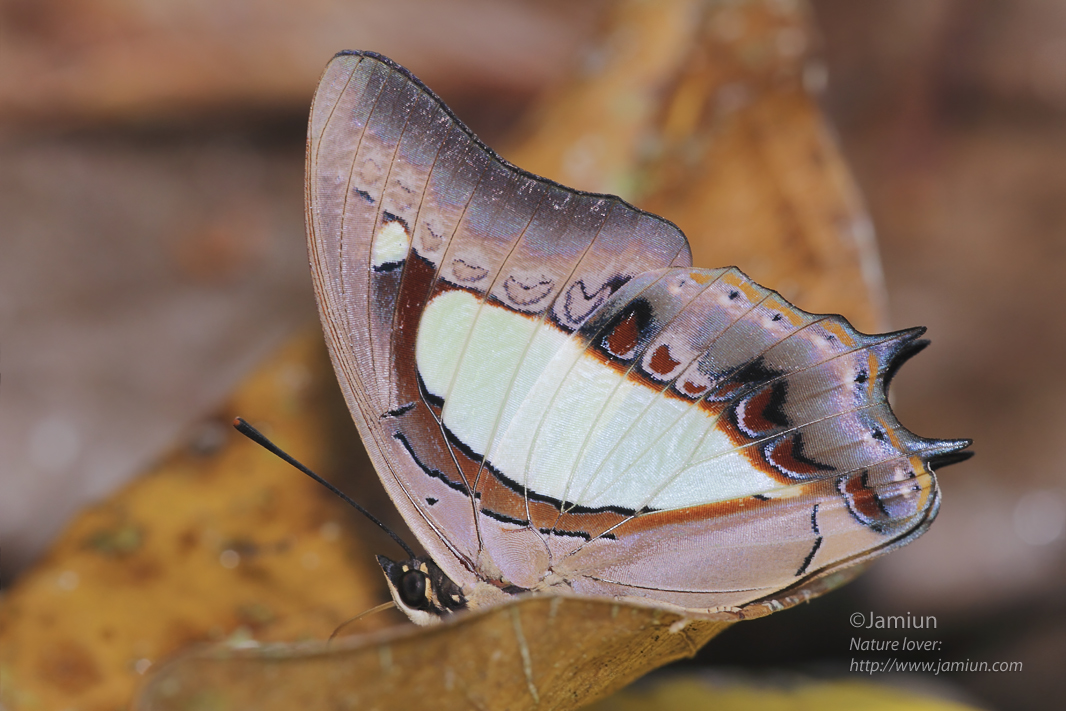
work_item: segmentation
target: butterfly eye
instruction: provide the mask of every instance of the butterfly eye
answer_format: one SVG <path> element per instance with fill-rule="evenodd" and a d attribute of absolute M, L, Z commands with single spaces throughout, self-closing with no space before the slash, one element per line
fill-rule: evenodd
<path fill-rule="evenodd" d="M 399 582 L 398 590 L 403 603 L 411 608 L 422 609 L 426 607 L 428 603 L 428 599 L 426 593 L 426 575 L 420 571 L 414 570 L 410 570 L 403 574 Z"/>

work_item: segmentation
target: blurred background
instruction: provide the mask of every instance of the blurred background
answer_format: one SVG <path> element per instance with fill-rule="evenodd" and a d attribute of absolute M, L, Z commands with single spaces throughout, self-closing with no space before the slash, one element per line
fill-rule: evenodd
<path fill-rule="evenodd" d="M 588 51 L 608 2 L 568 3 L 561 0 L 418 0 L 330 2 L 0 0 L 0 575 L 6 587 L 45 551 L 49 542 L 80 507 L 107 495 L 178 443 L 198 435 L 198 425 L 250 369 L 294 331 L 316 320 L 303 239 L 303 152 L 307 109 L 319 73 L 332 53 L 343 48 L 375 49 L 403 63 L 431 87 L 490 145 L 506 147 L 528 107 Z M 799 610 L 734 627 L 699 655 L 703 665 L 845 674 L 849 636 L 844 612 L 937 615 L 946 658 L 1024 662 L 1024 672 L 957 674 L 934 681 L 987 708 L 1047 708 L 1047 699 L 1066 696 L 1066 467 L 1057 448 L 1066 425 L 1066 316 L 1066 4 L 1055 0 L 812 0 L 817 36 L 811 81 L 864 195 L 880 245 L 892 327 L 926 325 L 933 344 L 892 383 L 897 414 L 905 426 L 925 436 L 975 438 L 975 459 L 943 472 L 944 505 L 936 524 L 919 542 L 880 561 L 859 582 Z"/>

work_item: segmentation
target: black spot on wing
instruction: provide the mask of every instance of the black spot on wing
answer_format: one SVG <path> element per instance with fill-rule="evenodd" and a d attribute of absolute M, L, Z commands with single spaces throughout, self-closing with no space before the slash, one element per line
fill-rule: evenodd
<path fill-rule="evenodd" d="M 379 265 L 373 267 L 373 272 L 378 273 L 392 272 L 399 269 L 404 265 L 404 261 L 399 261 L 389 262 Z"/>
<path fill-rule="evenodd" d="M 734 382 L 743 385 L 755 385 L 767 382 L 785 375 L 785 371 L 773 367 L 768 364 L 764 357 L 760 356 L 738 369 L 731 375 L 729 379 Z"/>
<path fill-rule="evenodd" d="M 416 406 L 416 402 L 412 402 L 381 414 L 379 419 L 383 419 L 401 416 L 410 411 Z"/>
<path fill-rule="evenodd" d="M 785 371 L 770 366 L 764 358 L 760 356 L 745 364 L 730 370 L 726 370 L 720 373 L 708 374 L 716 384 L 708 391 L 705 397 L 708 401 L 721 402 L 729 402 L 741 398 L 745 392 L 777 378 L 785 375 Z"/>

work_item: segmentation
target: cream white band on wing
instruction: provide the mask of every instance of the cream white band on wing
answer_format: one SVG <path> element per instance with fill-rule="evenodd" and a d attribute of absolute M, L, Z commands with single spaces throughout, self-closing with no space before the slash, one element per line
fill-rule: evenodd
<path fill-rule="evenodd" d="M 674 509 L 767 492 L 779 486 L 772 479 L 752 466 L 706 412 L 677 398 L 662 397 L 658 392 L 615 371 L 582 347 L 580 340 L 541 320 L 489 304 L 466 291 L 449 291 L 436 296 L 424 309 L 417 338 L 416 364 L 428 392 L 445 400 L 442 418 L 449 430 L 472 451 L 485 455 L 489 463 L 508 479 L 541 495 L 592 509 L 601 507 Z"/>
<path fill-rule="evenodd" d="M 375 235 L 371 249 L 371 264 L 373 268 L 379 268 L 387 264 L 395 264 L 405 260 L 411 243 L 410 237 L 402 222 L 396 220 L 392 220 L 383 223 Z"/>

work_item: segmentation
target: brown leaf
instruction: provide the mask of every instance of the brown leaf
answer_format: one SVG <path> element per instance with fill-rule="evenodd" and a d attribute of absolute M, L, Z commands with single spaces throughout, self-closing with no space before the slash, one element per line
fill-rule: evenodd
<path fill-rule="evenodd" d="M 332 373 L 317 330 L 297 339 L 243 383 L 219 417 L 203 423 L 189 445 L 104 502 L 81 513 L 54 544 L 47 558 L 17 581 L 0 604 L 0 701 L 10 709 L 53 708 L 113 709 L 126 706 L 143 671 L 188 645 L 237 636 L 268 640 L 326 638 L 342 621 L 388 597 L 370 550 L 347 529 L 352 515 L 335 497 L 234 432 L 228 423 L 236 413 L 248 416 L 316 468 L 331 470 L 340 453 L 331 443 L 329 418 L 339 405 Z"/>
<path fill-rule="evenodd" d="M 369 546 L 343 531 L 348 516 L 327 495 L 269 455 L 224 430 L 229 416 L 242 413 L 316 468 L 340 457 L 333 427 L 346 420 L 322 393 L 336 389 L 316 335 L 300 338 L 243 384 L 196 451 L 178 452 L 152 472 L 74 521 L 47 559 L 20 580 L 0 606 L 0 699 L 13 710 L 40 707 L 110 709 L 126 704 L 145 669 L 190 644 L 225 638 L 267 640 L 324 639 L 340 622 L 386 598 Z M 756 0 L 727 5 L 693 0 L 658 3 L 621 2 L 606 22 L 604 40 L 573 79 L 541 107 L 539 128 L 508 155 L 521 166 L 580 187 L 617 192 L 672 219 L 688 232 L 699 265 L 735 264 L 811 309 L 843 311 L 868 329 L 880 320 L 877 260 L 864 236 L 865 215 L 819 113 L 801 85 L 804 47 L 811 41 L 802 6 Z M 571 708 L 600 697 L 655 667 L 692 653 L 729 623 L 721 620 L 681 620 L 676 613 L 591 600 L 533 598 L 426 630 L 404 627 L 323 647 L 204 651 L 168 667 L 145 690 L 143 708 L 177 708 L 181 703 L 249 700 L 300 709 L 358 694 L 360 703 L 404 704 L 431 699 L 435 708 Z M 745 616 L 768 614 L 836 586 L 858 571 L 823 579 L 819 587 L 753 608 Z"/>
<path fill-rule="evenodd" d="M 208 649 L 172 663 L 149 681 L 135 706 L 140 711 L 163 711 L 189 708 L 207 698 L 222 708 L 290 709 L 295 708 L 334 708 L 339 702 L 353 708 L 413 708 L 432 700 L 434 710 L 573 708 L 611 692 L 659 665 L 691 654 L 730 623 L 721 621 L 685 620 L 675 613 L 591 599 L 540 596 L 520 600 L 476 614 L 467 614 L 431 628 L 399 627 L 377 635 L 344 640 L 331 646 L 318 643 L 296 646 Z"/>

